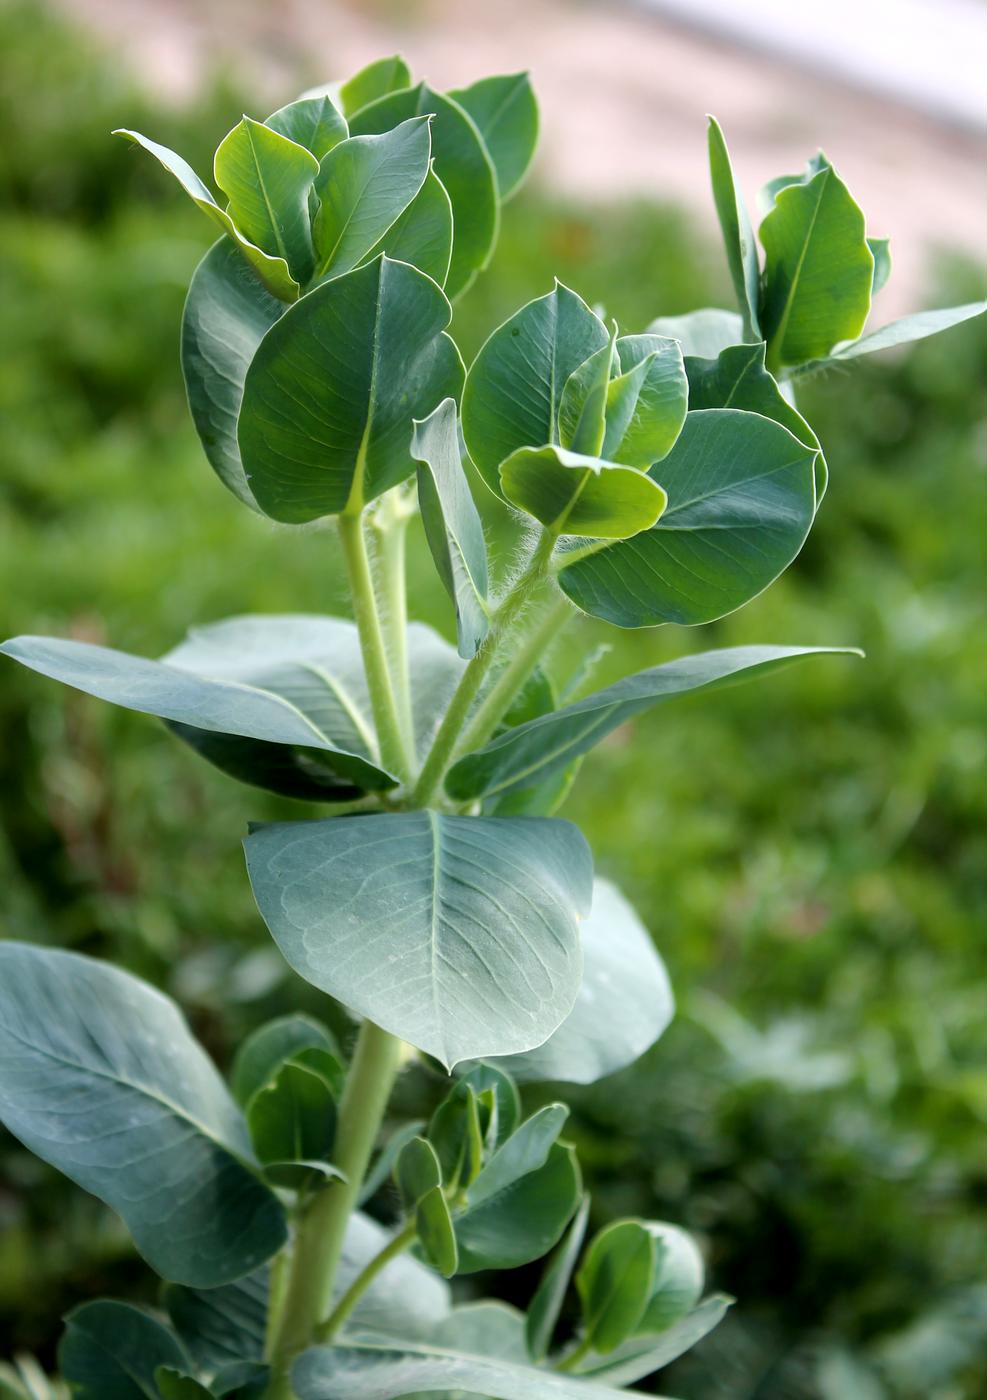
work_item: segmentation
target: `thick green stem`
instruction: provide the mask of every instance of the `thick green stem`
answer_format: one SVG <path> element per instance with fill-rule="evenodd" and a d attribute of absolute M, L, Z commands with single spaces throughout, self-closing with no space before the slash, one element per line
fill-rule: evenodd
<path fill-rule="evenodd" d="M 279 1327 L 271 1345 L 272 1380 L 265 1400 L 283 1400 L 291 1395 L 289 1376 L 294 1357 L 312 1343 L 320 1324 L 330 1311 L 333 1288 L 349 1219 L 355 1207 L 400 1061 L 401 1041 L 369 1021 L 363 1022 L 339 1107 L 334 1163 L 346 1178 L 327 1187 L 313 1198 L 298 1223 Z"/>
<path fill-rule="evenodd" d="M 393 1260 L 410 1247 L 417 1237 L 416 1225 L 413 1219 L 371 1260 L 342 1296 L 325 1323 L 316 1330 L 316 1341 L 325 1344 L 334 1338 L 343 1324 L 350 1316 L 361 1298 L 382 1270 Z"/>

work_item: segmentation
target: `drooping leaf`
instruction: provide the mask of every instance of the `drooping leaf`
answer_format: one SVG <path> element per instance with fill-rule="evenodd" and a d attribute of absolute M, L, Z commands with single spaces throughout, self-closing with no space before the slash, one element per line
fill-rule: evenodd
<path fill-rule="evenodd" d="M 283 136 L 306 149 L 320 162 L 331 149 L 348 136 L 348 127 L 344 117 L 328 95 L 298 99 L 281 108 L 266 119 L 265 124 Z"/>
<path fill-rule="evenodd" d="M 797 440 L 786 428 L 759 415 L 732 409 L 691 411 L 671 452 L 648 473 L 667 491 L 668 506 L 654 527 L 581 558 L 563 567 L 558 579 L 564 592 L 586 613 L 625 627 L 654 626 L 668 621 L 687 626 L 710 622 L 744 605 L 770 584 L 795 559 L 813 522 L 816 502 L 815 475 L 816 452 Z"/>
<path fill-rule="evenodd" d="M 594 1238 L 575 1278 L 582 1305 L 583 1335 L 596 1353 L 610 1354 L 637 1329 L 650 1297 L 654 1281 L 656 1258 L 656 1240 L 643 1224 L 635 1220 L 622 1220 L 610 1224 Z"/>
<path fill-rule="evenodd" d="M 501 493 L 509 502 L 535 518 L 556 535 L 624 540 L 654 526 L 668 504 L 665 492 L 650 476 L 632 468 L 575 453 L 555 445 L 541 448 L 521 448 L 510 455 L 500 468 Z"/>
<path fill-rule="evenodd" d="M 294 1013 L 270 1021 L 255 1030 L 239 1047 L 234 1058 L 231 1074 L 231 1085 L 234 1095 L 241 1107 L 245 1107 L 259 1090 L 265 1087 L 287 1061 L 307 1050 L 321 1050 L 338 1061 L 339 1051 L 336 1041 L 321 1023 L 306 1015 Z"/>
<path fill-rule="evenodd" d="M 842 363 L 862 355 L 873 353 L 936 335 L 966 321 L 987 314 L 987 300 L 954 307 L 916 313 L 901 318 L 836 348 L 832 354 L 818 363 L 804 366 L 807 370 L 823 367 L 831 363 Z"/>
<path fill-rule="evenodd" d="M 398 217 L 368 256 L 368 260 L 382 253 L 393 260 L 409 263 L 432 278 L 439 286 L 445 288 L 450 267 L 454 230 L 452 206 L 447 191 L 431 167 L 418 194 Z"/>
<path fill-rule="evenodd" d="M 482 523 L 473 499 L 462 462 L 456 401 L 447 397 L 425 420 L 415 423 L 411 452 L 419 464 L 417 476 L 419 504 L 427 541 L 438 572 L 455 606 L 459 655 L 466 659 L 472 657 L 489 629 L 487 552 Z"/>
<path fill-rule="evenodd" d="M 460 396 L 464 372 L 454 342 L 444 333 L 452 314 L 448 301 L 434 282 L 412 267 L 383 257 L 314 289 L 266 334 L 247 372 L 238 427 L 239 447 L 251 490 L 262 510 L 276 520 L 299 523 L 346 511 L 355 511 L 413 473 L 410 451 L 413 419 L 426 417 L 443 398 Z"/>
<path fill-rule="evenodd" d="M 441 1187 L 436 1185 L 419 1199 L 415 1208 L 415 1218 L 419 1248 L 425 1260 L 441 1275 L 446 1278 L 452 1277 L 458 1270 L 458 1250 L 457 1239 L 447 1201 Z"/>
<path fill-rule="evenodd" d="M 498 232 L 499 214 L 496 173 L 485 145 L 472 120 L 453 98 L 438 94 L 424 84 L 392 93 L 364 107 L 349 122 L 352 135 L 376 134 L 387 131 L 411 117 L 432 115 L 432 150 L 436 171 L 451 200 L 454 218 L 454 242 L 446 289 L 450 299 L 459 296 L 488 262 Z"/>
<path fill-rule="evenodd" d="M 626 465 L 645 469 L 666 456 L 674 444 L 683 426 L 689 404 L 689 395 L 681 348 L 674 339 L 651 334 L 620 337 L 616 343 L 617 374 L 609 385 L 603 455 L 609 459 Z"/>
<path fill-rule="evenodd" d="M 27 1147 L 120 1213 L 147 1262 L 166 1279 L 198 1286 L 218 1285 L 250 1272 L 282 1246 L 286 1236 L 285 1214 L 275 1197 L 258 1178 L 243 1118 L 210 1060 L 191 1035 L 177 1007 L 165 996 L 120 970 L 71 953 L 11 942 L 0 945 L 0 1119 Z"/>
<path fill-rule="evenodd" d="M 173 175 L 196 205 L 230 238 L 272 296 L 289 303 L 298 299 L 299 286 L 283 256 L 271 256 L 251 241 L 238 229 L 229 213 L 218 205 L 209 189 L 181 156 L 135 131 L 120 128 L 112 134 L 120 135 L 145 149 L 157 159 L 161 165 Z"/>
<path fill-rule="evenodd" d="M 658 317 L 647 326 L 647 333 L 679 341 L 683 355 L 715 359 L 723 349 L 743 342 L 743 321 L 738 313 L 716 308 L 705 308 L 680 316 Z"/>
<path fill-rule="evenodd" d="M 211 1289 L 195 1289 L 180 1285 L 166 1285 L 163 1294 L 163 1303 L 180 1338 L 198 1367 L 210 1373 L 240 1360 L 261 1360 L 263 1356 L 269 1294 L 270 1270 L 265 1267 L 232 1283 Z"/>
<path fill-rule="evenodd" d="M 657 1249 L 656 1265 L 652 1289 L 642 1316 L 635 1329 L 640 1334 L 660 1333 L 677 1324 L 697 1306 L 704 1286 L 705 1272 L 702 1256 L 693 1238 L 679 1227 L 666 1222 L 646 1221 L 644 1225 L 654 1239 Z"/>
<path fill-rule="evenodd" d="M 584 962 L 583 979 L 575 1006 L 558 1030 L 541 1046 L 503 1061 L 503 1067 L 522 1082 L 546 1080 L 589 1084 L 624 1067 L 641 1056 L 664 1032 L 674 1013 L 674 999 L 665 967 L 635 911 L 614 886 L 598 878 L 594 883 L 593 903 L 589 917 L 580 925 Z"/>
<path fill-rule="evenodd" d="M 334 146 L 321 163 L 313 185 L 319 204 L 313 224 L 316 278 L 324 280 L 342 275 L 358 265 L 378 244 L 419 193 L 429 172 L 431 149 L 428 117 L 413 118 L 380 135 L 354 136 Z"/>
<path fill-rule="evenodd" d="M 59 1368 L 77 1400 L 157 1400 L 158 1391 L 155 1381 L 155 1371 L 160 1365 L 189 1370 L 189 1360 L 175 1335 L 145 1310 L 122 1302 L 99 1300 L 76 1307 L 66 1316 L 66 1328 L 59 1345 Z"/>
<path fill-rule="evenodd" d="M 312 233 L 309 212 L 309 195 L 320 164 L 312 152 L 269 126 L 245 116 L 220 143 L 215 156 L 214 172 L 216 183 L 229 198 L 229 213 L 239 231 L 268 255 L 284 259 L 294 279 L 302 285 L 311 277 L 313 266 Z"/>
<path fill-rule="evenodd" d="M 569 376 L 592 355 L 609 343 L 606 327 L 577 294 L 558 283 L 552 292 L 529 303 L 489 336 L 470 369 L 463 395 L 463 430 L 470 455 L 485 483 L 497 495 L 501 495 L 499 466 L 513 452 L 523 447 L 538 447 L 559 442 L 558 421 L 562 393 Z"/>
<path fill-rule="evenodd" d="M 742 315 L 744 340 L 759 339 L 758 303 L 760 291 L 760 268 L 756 241 L 745 203 L 737 185 L 723 133 L 715 118 L 710 117 L 708 129 L 709 164 L 714 198 L 725 246 L 728 265 Z"/>
<path fill-rule="evenodd" d="M 392 93 L 410 87 L 411 75 L 407 63 L 400 55 L 391 55 L 368 64 L 349 79 L 340 85 L 339 96 L 343 112 L 349 117 L 371 103 Z"/>
<path fill-rule="evenodd" d="M 659 1336 L 644 1336 L 630 1339 L 609 1356 L 592 1358 L 581 1364 L 576 1374 L 587 1381 L 625 1387 L 668 1365 L 693 1347 L 714 1329 L 722 1319 L 733 1300 L 725 1295 L 711 1295 L 683 1319 Z"/>
<path fill-rule="evenodd" d="M 872 288 L 872 297 L 882 290 L 889 278 L 892 268 L 892 258 L 890 250 L 890 240 L 886 238 L 867 238 L 867 243 L 874 258 L 874 272 Z"/>
<path fill-rule="evenodd" d="M 557 1243 L 578 1206 L 583 1190 L 573 1148 L 554 1143 L 541 1166 L 513 1180 L 501 1190 L 494 1190 L 454 1219 L 459 1251 L 459 1273 L 466 1274 L 491 1269 L 514 1268 L 541 1257 Z"/>
<path fill-rule="evenodd" d="M 659 665 L 623 679 L 606 688 L 543 717 L 507 731 L 476 753 L 466 756 L 452 767 L 445 783 L 450 794 L 460 801 L 529 784 L 536 778 L 544 778 L 600 742 L 612 729 L 655 705 L 680 694 L 748 678 L 747 673 L 772 669 L 803 657 L 822 654 L 857 654 L 852 649 L 754 646 L 707 652 Z"/>
<path fill-rule="evenodd" d="M 287 960 L 304 978 L 450 1067 L 458 1061 L 525 1049 L 547 1038 L 572 1007 L 581 973 L 577 925 L 590 900 L 591 859 L 577 828 L 557 820 L 463 818 L 431 812 L 410 812 L 269 825 L 251 834 L 246 843 L 248 869 L 260 910 Z"/>
<path fill-rule="evenodd" d="M 496 170 L 500 199 L 506 201 L 518 190 L 529 168 L 538 141 L 539 117 L 537 102 L 527 72 L 489 77 L 475 81 L 470 87 L 453 90 L 450 94 L 470 115 L 483 138 Z"/>
<path fill-rule="evenodd" d="M 549 1261 L 542 1278 L 529 1306 L 525 1322 L 525 1333 L 528 1351 L 533 1360 L 541 1362 L 548 1353 L 572 1274 L 581 1251 L 589 1217 L 590 1197 L 586 1195 L 565 1234 Z"/>

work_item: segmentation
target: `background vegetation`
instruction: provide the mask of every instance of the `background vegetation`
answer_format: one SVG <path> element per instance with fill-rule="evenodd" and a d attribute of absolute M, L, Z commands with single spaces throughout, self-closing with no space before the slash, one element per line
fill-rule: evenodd
<path fill-rule="evenodd" d="M 591 837 L 599 868 L 620 882 L 648 922 L 677 987 L 681 1016 L 644 1063 L 575 1098 L 575 1131 L 600 1220 L 617 1211 L 674 1219 L 702 1236 L 715 1284 L 739 1295 L 734 1317 L 661 1385 L 693 1400 L 967 1399 L 987 1392 L 987 1155 L 987 1022 L 983 1010 L 987 868 L 984 541 L 987 537 L 987 334 L 978 322 L 910 355 L 812 385 L 803 405 L 826 446 L 834 479 L 818 524 L 797 568 L 737 617 L 692 635 L 671 629 L 625 635 L 599 663 L 600 680 L 692 650 L 747 641 L 862 644 L 866 663 L 832 661 L 642 719 L 633 750 L 620 733 L 592 758 L 569 811 Z M 188 421 L 176 354 L 183 289 L 209 235 L 150 163 L 107 135 L 114 125 L 136 126 L 190 155 L 200 168 L 245 101 L 222 81 L 190 112 L 159 111 L 119 70 L 33 6 L 1 7 L 0 298 L 4 311 L 0 415 L 0 623 L 3 631 L 72 634 L 155 655 L 174 643 L 188 624 L 248 610 L 335 610 L 343 597 L 331 535 L 317 528 L 295 537 L 244 511 L 210 474 Z M 237 845 L 248 818 L 304 814 L 300 808 L 228 782 L 150 723 L 5 666 L 0 687 L 0 870 L 6 934 L 117 959 L 175 993 L 221 1063 L 246 1028 L 292 1003 L 324 1013 L 313 990 L 286 973 L 252 905 Z M 590 210 L 533 191 L 509 207 L 496 260 L 456 313 L 467 358 L 504 314 L 560 276 L 631 329 L 728 295 L 719 257 L 675 211 L 652 203 Z M 89 1296 L 154 1288 L 111 1216 L 5 1138 L 0 1140 L 0 1336 L 49 1360 L 63 1309 Z M 929 298 L 983 296 L 983 273 L 943 261 Z M 449 616 L 430 569 L 421 567 L 417 614 L 448 631 Z M 597 647 L 603 630 L 582 624 L 554 663 L 563 675 Z M 409 1103 L 434 1095 L 436 1084 L 419 1071 L 402 1086 Z M 502 1286 L 520 1296 L 531 1280 L 512 1276 Z"/>

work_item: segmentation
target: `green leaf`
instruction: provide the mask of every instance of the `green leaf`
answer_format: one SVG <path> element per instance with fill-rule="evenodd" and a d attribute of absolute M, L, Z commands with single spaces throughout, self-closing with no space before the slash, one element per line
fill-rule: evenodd
<path fill-rule="evenodd" d="M 329 151 L 348 136 L 348 123 L 327 94 L 297 100 L 281 108 L 266 119 L 265 125 L 307 150 L 320 162 Z"/>
<path fill-rule="evenodd" d="M 593 354 L 608 344 L 609 338 L 604 324 L 577 295 L 558 282 L 552 292 L 527 304 L 487 338 L 469 371 L 463 396 L 463 429 L 470 456 L 491 492 L 501 495 L 499 466 L 513 452 L 523 447 L 536 447 L 559 442 L 558 421 L 562 393 L 569 376 Z"/>
<path fill-rule="evenodd" d="M 705 1272 L 702 1256 L 692 1237 L 679 1227 L 666 1222 L 645 1221 L 644 1226 L 650 1233 L 657 1247 L 657 1256 L 653 1287 L 644 1312 L 635 1330 L 643 1335 L 663 1332 L 679 1322 L 696 1307 L 703 1291 Z"/>
<path fill-rule="evenodd" d="M 410 87 L 411 75 L 407 63 L 400 55 L 393 55 L 374 61 L 367 65 L 340 86 L 339 95 L 343 111 L 348 118 L 367 105 L 392 93 Z"/>
<path fill-rule="evenodd" d="M 442 1185 L 442 1171 L 437 1154 L 431 1143 L 421 1136 L 415 1136 L 402 1148 L 395 1165 L 395 1178 L 407 1207 L 413 1207 L 433 1189 Z"/>
<path fill-rule="evenodd" d="M 259 908 L 288 962 L 310 982 L 450 1067 L 459 1061 L 525 1049 L 546 1039 L 572 1007 L 579 981 L 578 919 L 588 910 L 592 859 L 578 829 L 558 820 L 465 818 L 430 812 L 409 812 L 269 825 L 253 833 L 246 841 L 248 869 Z"/>
<path fill-rule="evenodd" d="M 525 1339 L 525 1318 L 517 1309 L 501 1301 L 483 1300 L 456 1307 L 434 1330 L 429 1339 L 434 1346 L 454 1351 L 464 1352 L 527 1364 L 529 1359 Z"/>
<path fill-rule="evenodd" d="M 492 76 L 479 80 L 466 88 L 453 90 L 450 94 L 470 116 L 481 134 L 495 167 L 500 198 L 505 201 L 518 190 L 529 168 L 537 145 L 539 130 L 539 111 L 528 73 Z"/>
<path fill-rule="evenodd" d="M 439 287 L 415 268 L 383 257 L 318 287 L 295 305 L 264 337 L 247 372 L 238 427 L 240 451 L 250 486 L 261 509 L 274 519 L 296 524 L 345 511 L 353 512 L 411 475 L 415 467 L 410 454 L 413 418 L 424 418 L 445 396 L 459 397 L 464 371 L 455 345 L 445 333 L 452 311 Z"/>
<path fill-rule="evenodd" d="M 596 457 L 601 455 L 605 435 L 609 387 L 614 361 L 616 329 L 614 325 L 609 343 L 593 354 L 569 376 L 565 384 L 559 406 L 559 439 L 562 446 L 580 454 Z"/>
<path fill-rule="evenodd" d="M 312 233 L 309 212 L 309 195 L 320 166 L 313 153 L 270 127 L 244 116 L 222 141 L 215 154 L 214 171 L 216 183 L 229 198 L 229 213 L 239 231 L 269 255 L 284 259 L 294 279 L 302 285 L 311 277 L 313 266 Z"/>
<path fill-rule="evenodd" d="M 431 149 L 428 117 L 413 118 L 380 135 L 355 136 L 336 145 L 321 162 L 313 187 L 319 202 L 313 225 L 316 276 L 321 280 L 337 277 L 357 266 L 378 245 L 392 225 L 418 195 L 429 172 Z"/>
<path fill-rule="evenodd" d="M 582 1303 L 584 1335 L 596 1352 L 603 1354 L 611 1353 L 636 1330 L 643 1315 L 653 1287 L 656 1261 L 656 1244 L 653 1236 L 643 1224 L 634 1220 L 622 1220 L 609 1225 L 594 1238 L 576 1276 L 576 1282 Z"/>
<path fill-rule="evenodd" d="M 279 1068 L 274 1077 L 253 1096 L 246 1112 L 252 1141 L 259 1161 L 265 1166 L 286 1167 L 293 1163 L 324 1163 L 332 1152 L 336 1122 L 336 1104 L 332 1089 L 326 1079 L 309 1065 L 291 1059 Z M 308 1179 L 312 1170 L 307 1166 L 300 1172 L 268 1172 L 269 1178 L 280 1184 L 294 1185 L 299 1179 Z"/>
<path fill-rule="evenodd" d="M 140 146 L 154 156 L 165 169 L 174 176 L 195 204 L 229 237 L 268 291 L 283 302 L 294 302 L 298 297 L 299 287 L 284 257 L 271 255 L 253 243 L 239 231 L 230 215 L 218 205 L 209 189 L 181 156 L 135 131 L 119 128 L 113 134 L 122 136 Z"/>
<path fill-rule="evenodd" d="M 549 1080 L 588 1084 L 618 1071 L 640 1057 L 665 1032 L 674 1012 L 674 999 L 665 967 L 635 911 L 615 887 L 605 880 L 596 879 L 590 916 L 581 924 L 584 965 L 583 981 L 574 1008 L 564 1022 L 542 1046 L 505 1060 L 502 1066 L 522 1082 Z"/>
<path fill-rule="evenodd" d="M 491 1151 L 501 1146 L 517 1129 L 520 1121 L 521 1105 L 517 1087 L 507 1070 L 485 1062 L 470 1068 L 462 1077 L 457 1088 L 470 1087 L 476 1095 L 485 1097 L 492 1092 L 493 1100 L 493 1111 L 483 1128 L 484 1145 Z"/>
<path fill-rule="evenodd" d="M 258 1178 L 244 1122 L 214 1066 L 191 1035 L 177 1007 L 168 998 L 120 970 L 74 954 L 12 942 L 0 944 L 0 1119 L 27 1147 L 120 1213 L 149 1265 L 167 1279 L 202 1286 L 219 1285 L 251 1271 L 283 1245 L 287 1232 L 281 1204 Z"/>
<path fill-rule="evenodd" d="M 453 1089 L 436 1108 L 428 1125 L 427 1135 L 440 1161 L 443 1181 L 450 1187 L 467 1184 L 474 1178 L 481 1167 L 483 1144 L 475 1093 L 469 1084 L 461 1081 L 454 1085 Z"/>
<path fill-rule="evenodd" d="M 559 586 L 582 611 L 624 627 L 653 626 L 668 622 L 691 626 L 710 622 L 744 605 L 768 586 L 797 556 L 812 524 L 816 502 L 815 473 L 817 453 L 797 440 L 787 429 L 755 413 L 724 409 L 690 412 L 672 451 L 648 473 L 666 490 L 669 506 L 653 528 L 580 558 L 577 550 L 571 565 L 562 560 Z"/>
<path fill-rule="evenodd" d="M 485 145 L 473 121 L 454 99 L 438 94 L 423 83 L 417 87 L 390 94 L 361 109 L 350 122 L 351 135 L 382 133 L 415 116 L 432 115 L 432 151 L 436 172 L 449 195 L 454 217 L 454 242 L 446 290 L 451 299 L 460 295 L 488 262 L 500 227 L 496 174 Z"/>
<path fill-rule="evenodd" d="M 723 349 L 743 342 L 743 319 L 735 312 L 714 308 L 704 308 L 681 316 L 659 317 L 652 321 L 647 329 L 647 333 L 678 341 L 683 354 L 707 358 L 716 358 Z"/>
<path fill-rule="evenodd" d="M 313 1049 L 324 1051 L 338 1061 L 339 1051 L 336 1041 L 321 1023 L 306 1015 L 295 1013 L 277 1018 L 263 1025 L 250 1034 L 236 1052 L 231 1071 L 231 1088 L 240 1106 L 245 1108 L 257 1092 L 267 1086 L 283 1065 L 303 1051 Z"/>
<path fill-rule="evenodd" d="M 836 343 L 860 336 L 870 308 L 875 261 L 866 240 L 863 214 L 832 167 L 825 161 L 807 180 L 779 190 L 773 207 L 760 226 L 760 236 L 766 252 L 765 280 L 760 322 L 768 347 L 768 366 L 798 364 L 827 355 Z"/>
<path fill-rule="evenodd" d="M 616 358 L 620 373 L 609 384 L 603 454 L 610 460 L 638 468 L 646 468 L 667 456 L 681 431 L 689 404 L 688 386 L 680 346 L 674 339 L 650 334 L 620 337 L 616 343 Z"/>
<path fill-rule="evenodd" d="M 746 673 L 772 669 L 809 655 L 861 654 L 846 648 L 816 648 L 752 646 L 710 651 L 659 665 L 622 679 L 608 687 L 541 718 L 505 732 L 480 751 L 466 756 L 452 767 L 445 783 L 450 795 L 460 801 L 521 786 L 542 779 L 590 749 L 621 724 L 660 703 L 681 694 L 749 678 Z"/>
<path fill-rule="evenodd" d="M 594 1358 L 578 1368 L 578 1377 L 588 1383 L 599 1381 L 616 1386 L 625 1387 L 665 1367 L 689 1350 L 711 1332 L 722 1319 L 733 1300 L 723 1295 L 711 1295 L 692 1312 L 660 1336 L 632 1338 L 606 1358 Z"/>
<path fill-rule="evenodd" d="M 213 1380 L 213 1394 L 218 1397 L 226 1397 L 226 1400 L 263 1400 L 267 1394 L 270 1372 L 268 1367 L 257 1362 L 242 1361 L 225 1367 Z"/>
<path fill-rule="evenodd" d="M 210 1400 L 214 1393 L 189 1375 L 170 1367 L 159 1366 L 155 1374 L 157 1389 L 162 1400 L 204 1400 Z"/>
<path fill-rule="evenodd" d="M 170 1284 L 165 1287 L 162 1300 L 174 1327 L 198 1367 L 210 1373 L 239 1360 L 261 1360 L 263 1356 L 269 1293 L 270 1270 L 265 1267 L 232 1283 L 215 1288 L 201 1290 Z"/>
<path fill-rule="evenodd" d="M 453 212 L 448 193 L 432 167 L 418 193 L 398 217 L 368 256 L 368 260 L 382 253 L 393 260 L 409 263 L 430 277 L 441 287 L 446 287 L 451 260 L 454 233 Z"/>
<path fill-rule="evenodd" d="M 473 1209 L 507 1191 L 522 1177 L 543 1166 L 568 1117 L 569 1109 L 563 1103 L 554 1103 L 540 1109 L 517 1128 L 497 1150 L 470 1186 L 469 1191 L 469 1208 Z"/>
<path fill-rule="evenodd" d="M 447 1202 L 441 1187 L 437 1185 L 419 1199 L 415 1208 L 415 1220 L 419 1246 L 426 1261 L 444 1277 L 449 1278 L 458 1271 L 458 1251 L 457 1240 Z"/>
<path fill-rule="evenodd" d="M 76 1307 L 66 1316 L 66 1328 L 58 1348 L 59 1369 L 71 1387 L 74 1400 L 159 1400 L 154 1371 L 161 1365 L 184 1371 L 190 1364 L 181 1345 L 171 1332 L 146 1311 L 122 1302 L 99 1300 Z"/>
<path fill-rule="evenodd" d="M 954 307 L 916 313 L 903 317 L 838 348 L 827 358 L 821 361 L 821 365 L 838 364 L 848 360 L 933 336 L 964 322 L 987 313 L 987 299 Z M 806 369 L 819 368 L 819 364 L 806 365 Z"/>
<path fill-rule="evenodd" d="M 890 250 L 890 240 L 886 238 L 867 238 L 867 244 L 874 258 L 874 272 L 872 288 L 872 296 L 876 295 L 886 285 L 892 269 L 892 258 Z"/>
<path fill-rule="evenodd" d="M 456 401 L 447 397 L 425 420 L 415 423 L 411 454 L 420 463 L 417 474 L 418 494 L 424 530 L 437 571 L 456 609 L 458 651 L 465 660 L 473 656 L 489 629 L 487 552 L 482 523 L 472 496 L 462 462 Z"/>
<path fill-rule="evenodd" d="M 586 1195 L 565 1234 L 552 1256 L 529 1306 L 525 1324 L 527 1348 L 533 1360 L 542 1361 L 550 1350 L 554 1333 L 573 1271 L 581 1250 L 586 1231 L 591 1199 Z"/>
<path fill-rule="evenodd" d="M 500 468 L 501 493 L 509 502 L 541 522 L 556 535 L 624 540 L 656 524 L 667 504 L 666 493 L 651 477 L 633 468 L 578 454 L 557 446 L 538 448 L 522 448 L 513 453 Z"/>
<path fill-rule="evenodd" d="M 743 320 L 743 340 L 759 339 L 758 304 L 760 289 L 760 270 L 757 246 L 748 212 L 736 182 L 723 133 L 715 118 L 710 117 L 708 127 L 709 165 L 715 205 L 723 236 L 729 268 Z"/>

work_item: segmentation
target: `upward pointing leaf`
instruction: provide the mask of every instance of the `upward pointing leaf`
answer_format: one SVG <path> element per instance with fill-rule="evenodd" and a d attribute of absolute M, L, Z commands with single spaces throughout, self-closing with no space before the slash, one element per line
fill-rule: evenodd
<path fill-rule="evenodd" d="M 874 273 L 872 289 L 872 296 L 876 295 L 886 285 L 892 269 L 892 259 L 890 249 L 890 240 L 886 238 L 868 238 L 867 243 L 874 258 Z"/>
<path fill-rule="evenodd" d="M 424 183 L 416 196 L 389 228 L 367 259 L 383 253 L 393 260 L 409 263 L 423 272 L 444 288 L 448 278 L 454 234 L 452 208 L 448 193 L 431 167 Z"/>
<path fill-rule="evenodd" d="M 230 200 L 229 211 L 238 229 L 269 255 L 283 258 L 297 282 L 305 283 L 312 274 L 313 256 L 308 197 L 320 166 L 312 152 L 268 126 L 245 117 L 225 137 L 216 151 L 214 171 L 216 182 Z"/>
<path fill-rule="evenodd" d="M 758 304 L 760 292 L 760 271 L 757 247 L 751 222 L 742 196 L 737 186 L 723 132 L 715 119 L 710 116 L 708 128 L 709 163 L 714 199 L 725 245 L 728 264 L 743 319 L 743 340 L 759 339 Z"/>
<path fill-rule="evenodd" d="M 569 376 L 564 387 L 559 409 L 559 440 L 562 446 L 575 452 L 594 457 L 600 457 L 605 435 L 608 393 L 614 359 L 616 331 L 615 325 L 609 343 L 593 354 Z"/>
<path fill-rule="evenodd" d="M 527 73 L 486 77 L 465 88 L 454 90 L 450 94 L 468 113 L 478 128 L 493 161 L 497 176 L 500 198 L 506 201 L 518 190 L 528 170 L 537 144 L 539 123 L 538 107 Z"/>
<path fill-rule="evenodd" d="M 653 334 L 620 337 L 616 343 L 617 362 L 620 373 L 609 384 L 603 455 L 613 461 L 644 469 L 663 459 L 672 448 L 683 426 L 689 404 L 689 388 L 683 364 L 681 346 L 673 339 Z"/>
<path fill-rule="evenodd" d="M 310 152 L 319 163 L 328 152 L 348 135 L 347 122 L 328 95 L 300 99 L 281 108 L 266 119 L 265 124 Z"/>
<path fill-rule="evenodd" d="M 526 1338 L 529 1352 L 534 1361 L 541 1361 L 548 1353 L 572 1274 L 581 1250 L 588 1222 L 590 1199 L 587 1194 L 583 1200 L 564 1237 L 551 1257 L 542 1278 L 529 1306 L 526 1321 Z"/>
<path fill-rule="evenodd" d="M 184 1371 L 189 1369 L 189 1360 L 183 1348 L 171 1331 L 142 1309 L 118 1301 L 100 1300 L 81 1305 L 70 1312 L 66 1319 L 66 1330 L 59 1345 L 59 1368 L 77 1400 L 155 1400 L 159 1393 L 155 1380 L 156 1369 L 165 1366 Z"/>
<path fill-rule="evenodd" d="M 612 1352 L 635 1331 L 642 1317 L 653 1286 L 656 1257 L 655 1240 L 644 1224 L 633 1219 L 613 1223 L 595 1237 L 578 1272 L 576 1280 L 582 1302 L 584 1332 L 594 1351 L 603 1354 Z"/>
<path fill-rule="evenodd" d="M 400 55 L 393 55 L 369 63 L 339 87 L 339 96 L 343 111 L 348 118 L 367 105 L 389 94 L 410 87 L 411 75 L 407 63 Z"/>

